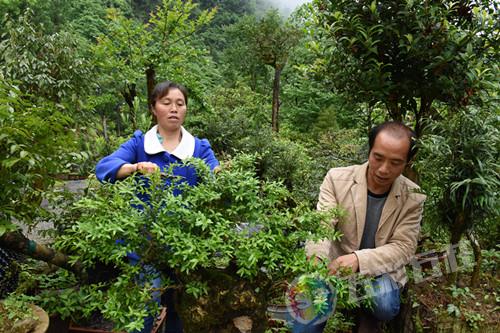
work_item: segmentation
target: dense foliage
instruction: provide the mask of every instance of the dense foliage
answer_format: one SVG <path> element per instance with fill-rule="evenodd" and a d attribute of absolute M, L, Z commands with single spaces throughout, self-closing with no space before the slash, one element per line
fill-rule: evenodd
<path fill-rule="evenodd" d="M 439 1 L 318 1 L 314 3 L 317 9 L 319 25 L 323 28 L 326 41 L 327 60 L 323 65 L 330 76 L 331 84 L 340 92 L 345 93 L 358 102 L 366 102 L 370 104 L 383 103 L 392 119 L 403 120 L 408 113 L 415 123 L 418 136 L 422 134 L 422 121 L 433 115 L 433 101 L 440 101 L 453 105 L 468 105 L 485 83 L 495 78 L 495 72 L 490 69 L 492 62 L 498 62 L 498 47 L 499 43 L 498 28 L 499 13 L 489 1 L 463 1 L 459 2 Z"/>
<path fill-rule="evenodd" d="M 64 107 L 44 100 L 38 104 L 33 104 L 26 100 L 27 96 L 20 91 L 18 87 L 2 81 L 0 87 L 0 183 L 2 190 L 0 194 L 0 235 L 13 228 L 10 220 L 14 218 L 27 224 L 31 224 L 34 219 L 44 214 L 40 206 L 43 192 L 54 182 L 52 177 L 55 173 L 65 171 L 67 163 L 71 161 L 70 153 L 76 147 L 72 133 L 65 129 L 71 126 L 71 119 L 65 113 Z"/>
<path fill-rule="evenodd" d="M 265 305 L 272 280 L 278 282 L 308 269 L 300 246 L 305 239 L 324 232 L 316 225 L 321 218 L 314 212 L 320 183 L 329 168 L 366 161 L 366 130 L 387 119 L 402 120 L 416 129 L 422 140 L 414 175 L 428 196 L 423 225 L 432 245 L 459 241 L 466 235 L 479 263 L 483 252 L 486 258 L 494 258 L 499 231 L 498 168 L 499 134 L 499 3 L 492 1 L 313 1 L 305 4 L 287 17 L 270 9 L 270 2 L 259 0 L 234 1 L 124 0 L 3 0 L 0 9 L 0 237 L 20 224 L 32 225 L 48 216 L 39 204 L 43 198 L 57 198 L 56 244 L 92 269 L 104 263 L 120 271 L 111 281 L 84 284 L 71 274 L 61 271 L 48 275 L 33 273 L 35 301 L 65 316 L 91 313 L 96 308 L 122 328 L 134 329 L 146 313 L 145 302 L 151 297 L 149 285 L 136 285 L 137 268 L 122 259 L 132 249 L 141 253 L 145 264 L 174 268 L 182 278 L 179 284 L 191 305 L 213 293 L 222 292 L 218 283 L 242 281 L 241 291 L 251 288 L 254 305 Z M 203 172 L 203 183 L 195 189 L 185 188 L 182 196 L 172 196 L 169 188 L 153 187 L 141 189 L 156 199 L 149 205 L 141 205 L 134 193 L 139 190 L 141 178 L 133 178 L 112 186 L 91 184 L 92 189 L 75 207 L 65 195 L 52 193 L 56 179 L 71 174 L 90 176 L 97 161 L 127 139 L 135 129 L 147 130 L 152 123 L 148 103 L 154 83 L 167 79 L 187 85 L 190 94 L 186 128 L 195 135 L 208 138 L 224 168 L 215 178 Z M 215 302 L 207 302 L 219 312 L 224 313 Z M 160 176 L 156 175 L 148 181 L 156 185 Z M 119 238 L 127 240 L 119 247 L 114 241 Z M 131 203 L 144 207 L 137 211 Z M 123 299 L 122 288 L 129 290 Z"/>
<path fill-rule="evenodd" d="M 165 272 L 173 270 L 178 280 L 174 282 L 165 281 L 161 288 L 177 288 L 186 294 L 178 308 L 183 317 L 187 332 L 199 332 L 224 326 L 239 314 L 251 315 L 258 322 L 265 318 L 268 297 L 280 291 L 274 290 L 276 282 L 310 270 L 301 244 L 307 239 L 318 239 L 325 236 L 336 240 L 341 236 L 321 222 L 340 216 L 338 212 L 318 212 L 303 205 L 286 209 L 290 194 L 281 183 L 270 181 L 259 181 L 255 176 L 254 157 L 241 154 L 214 176 L 202 161 L 189 162 L 197 169 L 201 184 L 191 188 L 175 178 L 166 186 L 164 179 L 172 177 L 170 173 L 174 166 L 164 173 L 147 177 L 130 178 L 119 183 L 100 186 L 90 195 L 75 204 L 81 218 L 57 241 L 59 247 L 89 268 L 101 263 L 117 268 L 122 272 L 116 279 L 84 288 L 91 294 L 73 297 L 73 306 L 68 304 L 63 308 L 50 302 L 46 290 L 39 299 L 49 309 L 81 313 L 98 308 L 105 316 L 126 329 L 132 329 L 143 322 L 128 322 L 131 316 L 140 319 L 146 310 L 136 300 L 144 297 L 151 287 L 148 283 L 143 287 L 135 286 L 139 267 L 151 265 Z M 122 259 L 130 252 L 134 252 L 142 258 L 135 267 Z M 183 193 L 174 195 L 174 189 Z M 118 303 L 114 296 L 121 298 Z M 58 282 L 54 287 L 61 288 Z"/>

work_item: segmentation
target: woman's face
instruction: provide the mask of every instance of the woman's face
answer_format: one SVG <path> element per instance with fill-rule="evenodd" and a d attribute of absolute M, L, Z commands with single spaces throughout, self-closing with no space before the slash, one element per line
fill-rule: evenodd
<path fill-rule="evenodd" d="M 174 131 L 179 129 L 182 125 L 186 116 L 187 108 L 184 96 L 180 90 L 175 88 L 171 88 L 167 94 L 157 100 L 154 105 L 153 110 L 153 114 L 156 116 L 159 127 L 166 131 Z"/>

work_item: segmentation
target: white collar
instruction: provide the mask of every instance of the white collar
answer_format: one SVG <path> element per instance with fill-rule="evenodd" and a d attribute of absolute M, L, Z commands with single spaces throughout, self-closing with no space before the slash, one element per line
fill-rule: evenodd
<path fill-rule="evenodd" d="M 177 157 L 182 160 L 186 159 L 193 156 L 195 147 L 195 140 L 193 136 L 186 130 L 181 126 L 182 139 L 180 143 L 171 154 Z M 167 152 L 158 139 L 157 134 L 157 129 L 158 125 L 155 125 L 145 134 L 144 139 L 144 149 L 146 153 L 151 155 L 156 154 L 162 152 Z"/>

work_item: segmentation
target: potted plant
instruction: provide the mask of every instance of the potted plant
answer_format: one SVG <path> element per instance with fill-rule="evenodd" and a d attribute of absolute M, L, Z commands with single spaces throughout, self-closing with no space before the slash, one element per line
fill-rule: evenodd
<path fill-rule="evenodd" d="M 44 333 L 47 331 L 49 324 L 49 318 L 46 312 L 38 306 L 26 302 L 21 298 L 16 297 L 16 294 L 1 301 L 0 302 L 0 333 Z"/>
<path fill-rule="evenodd" d="M 252 320 L 252 331 L 263 331 L 267 324 L 266 310 L 276 282 L 292 279 L 302 273 L 318 269 L 307 261 L 302 244 L 308 239 L 317 240 L 321 238 L 337 239 L 341 236 L 323 223 L 338 215 L 339 211 L 319 212 L 296 202 L 282 183 L 258 180 L 256 176 L 254 155 L 240 155 L 227 164 L 214 176 L 201 161 L 194 160 L 186 162 L 198 171 L 199 185 L 192 187 L 185 185 L 181 179 L 172 177 L 168 170 L 145 177 L 130 178 L 117 183 L 97 186 L 74 207 L 81 213 L 80 218 L 57 242 L 58 248 L 71 255 L 72 262 L 79 262 L 88 269 L 101 262 L 119 269 L 119 274 L 109 281 L 80 285 L 75 281 L 68 281 L 71 297 L 62 290 L 61 274 L 70 280 L 69 273 L 59 273 L 57 303 L 49 304 L 50 293 L 39 297 L 48 307 L 66 315 L 78 313 L 88 314 L 98 309 L 104 317 L 113 320 L 116 329 L 132 330 L 142 327 L 142 318 L 156 310 L 154 304 L 150 303 L 152 288 L 149 283 L 137 284 L 142 265 L 152 265 L 160 270 L 167 269 L 175 271 L 176 281 L 163 280 L 162 289 L 173 288 L 178 290 L 179 298 L 176 309 L 183 319 L 186 332 L 217 332 L 234 326 L 234 318 L 248 317 Z M 130 265 L 124 258 L 132 250 L 140 255 L 142 261 L 137 265 Z M 142 202 L 140 198 L 149 197 L 148 203 Z M 165 176 L 170 178 L 169 185 L 165 185 Z M 120 244 L 116 243 L 117 238 L 124 241 Z"/>

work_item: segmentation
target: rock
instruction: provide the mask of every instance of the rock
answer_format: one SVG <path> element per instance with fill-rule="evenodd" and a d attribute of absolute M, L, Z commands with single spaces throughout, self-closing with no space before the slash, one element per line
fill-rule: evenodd
<path fill-rule="evenodd" d="M 233 323 L 236 328 L 242 333 L 251 333 L 252 327 L 252 320 L 247 316 L 241 316 L 233 319 Z"/>

